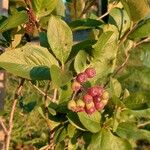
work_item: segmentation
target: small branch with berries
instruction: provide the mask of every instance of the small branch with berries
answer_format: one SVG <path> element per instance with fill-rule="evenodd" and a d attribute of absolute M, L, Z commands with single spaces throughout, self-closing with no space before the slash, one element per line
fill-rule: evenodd
<path fill-rule="evenodd" d="M 80 90 L 85 88 L 83 84 L 88 81 L 88 79 L 94 78 L 96 74 L 96 70 L 94 68 L 90 67 L 91 68 L 87 68 L 84 72 L 78 74 L 72 84 L 72 89 L 74 93 L 71 100 L 68 103 L 68 109 L 73 111 L 76 112 L 85 112 L 89 115 L 93 114 L 96 111 L 102 111 L 107 103 L 109 99 L 109 94 L 102 86 L 96 85 L 91 87 L 84 91 Z M 82 92 L 82 97 L 76 100 L 75 101 L 75 96 L 77 92 Z"/>

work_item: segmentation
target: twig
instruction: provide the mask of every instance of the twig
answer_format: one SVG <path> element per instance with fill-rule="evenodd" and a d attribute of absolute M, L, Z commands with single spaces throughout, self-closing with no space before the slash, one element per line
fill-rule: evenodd
<path fill-rule="evenodd" d="M 147 126 L 145 125 L 150 125 L 150 121 L 147 121 L 147 122 L 140 124 L 136 127 L 140 128 Z"/>
<path fill-rule="evenodd" d="M 36 89 L 40 94 L 42 94 L 43 96 L 46 96 L 48 100 L 49 99 L 50 101 L 52 101 L 52 98 L 46 94 L 45 92 L 40 89 L 35 85 L 32 84 L 31 81 L 29 81 L 30 85 L 34 87 L 34 89 Z M 47 96 L 46 95 L 47 95 Z"/>
<path fill-rule="evenodd" d="M 109 14 L 112 9 L 116 7 L 117 3 L 113 3 L 113 4 L 106 13 L 105 13 L 98 18 L 96 19 L 99 20 L 100 20 Z"/>
<path fill-rule="evenodd" d="M 5 148 L 7 149 L 5 150 L 9 150 L 10 141 L 11 139 L 11 135 L 13 127 L 13 120 L 16 106 L 17 102 L 22 90 L 24 82 L 25 82 L 25 79 L 21 79 L 21 81 L 19 85 L 16 90 L 14 97 L 14 99 L 11 111 L 9 121 L 9 125 L 8 134 L 6 136 L 6 143 L 4 144 L 6 144 Z"/>
<path fill-rule="evenodd" d="M 7 135 L 8 134 L 8 130 L 5 125 L 3 121 L 2 120 L 1 118 L 0 120 L 0 124 L 3 129 L 4 133 Z"/>
<path fill-rule="evenodd" d="M 141 44 L 148 42 L 150 42 L 150 37 L 147 38 L 139 42 L 137 42 L 135 46 L 137 47 L 138 46 Z"/>
<path fill-rule="evenodd" d="M 55 88 L 54 91 L 52 102 L 56 103 L 57 95 L 57 88 Z"/>
<path fill-rule="evenodd" d="M 91 1 L 89 5 L 86 4 L 88 4 L 88 0 L 85 2 L 85 6 L 79 17 L 80 18 L 82 18 L 85 13 L 92 7 L 95 2 L 95 0 L 92 1 L 92 3 Z"/>

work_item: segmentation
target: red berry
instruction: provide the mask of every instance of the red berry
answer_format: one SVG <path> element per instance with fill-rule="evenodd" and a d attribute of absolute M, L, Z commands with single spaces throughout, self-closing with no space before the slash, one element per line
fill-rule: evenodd
<path fill-rule="evenodd" d="M 87 77 L 86 73 L 81 73 L 77 75 L 76 79 L 79 83 L 83 83 L 87 81 Z"/>
<path fill-rule="evenodd" d="M 72 100 L 68 102 L 68 109 L 74 111 L 76 111 L 77 105 L 75 101 L 73 100 Z"/>
<path fill-rule="evenodd" d="M 89 103 L 93 102 L 93 97 L 91 95 L 87 94 L 85 94 L 83 98 L 83 99 L 85 103 Z"/>
<path fill-rule="evenodd" d="M 80 90 L 81 86 L 81 84 L 79 82 L 75 81 L 72 83 L 72 90 L 77 92 L 78 91 Z"/>
<path fill-rule="evenodd" d="M 95 69 L 91 67 L 92 68 L 88 68 L 85 70 L 85 74 L 86 73 L 88 78 L 93 78 L 96 74 L 96 70 Z"/>
<path fill-rule="evenodd" d="M 85 106 L 85 109 L 86 113 L 90 115 L 94 113 L 96 111 L 95 107 L 87 108 Z"/>
<path fill-rule="evenodd" d="M 99 111 L 101 111 L 104 107 L 105 105 L 101 102 L 95 102 L 94 105 L 95 103 L 95 108 Z"/>
<path fill-rule="evenodd" d="M 94 96 L 93 98 L 94 104 L 96 102 L 100 102 L 101 100 L 100 96 Z"/>
<path fill-rule="evenodd" d="M 92 87 L 88 89 L 88 94 L 92 96 L 93 97 L 97 96 L 101 96 L 103 92 L 103 88 L 99 86 L 94 86 L 96 87 Z"/>

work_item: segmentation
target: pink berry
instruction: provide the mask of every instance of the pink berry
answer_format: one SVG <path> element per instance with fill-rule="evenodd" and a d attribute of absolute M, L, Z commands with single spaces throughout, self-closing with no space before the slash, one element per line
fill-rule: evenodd
<path fill-rule="evenodd" d="M 93 97 L 91 95 L 87 94 L 86 93 L 83 97 L 83 99 L 85 103 L 89 103 L 93 102 Z"/>
<path fill-rule="evenodd" d="M 95 86 L 88 89 L 88 94 L 92 96 L 93 97 L 97 96 L 101 96 L 103 92 L 103 88 L 99 86 Z"/>
<path fill-rule="evenodd" d="M 87 77 L 86 73 L 81 73 L 79 74 L 78 74 L 76 78 L 77 82 L 82 83 L 86 82 L 87 81 Z"/>
<path fill-rule="evenodd" d="M 85 71 L 85 73 L 86 73 L 88 78 L 93 78 L 96 74 L 96 70 L 94 68 L 90 67 L 91 68 L 87 68 Z"/>
<path fill-rule="evenodd" d="M 85 109 L 86 113 L 90 115 L 94 113 L 96 111 L 95 107 L 87 108 L 85 106 Z"/>
<path fill-rule="evenodd" d="M 101 111 L 104 107 L 105 105 L 101 102 L 96 102 L 94 103 L 95 105 L 96 110 Z"/>
<path fill-rule="evenodd" d="M 78 91 L 81 89 L 81 84 L 79 82 L 75 81 L 72 83 L 72 90 L 77 92 Z"/>
<path fill-rule="evenodd" d="M 94 96 L 93 98 L 94 104 L 96 102 L 100 102 L 101 100 L 100 96 Z"/>

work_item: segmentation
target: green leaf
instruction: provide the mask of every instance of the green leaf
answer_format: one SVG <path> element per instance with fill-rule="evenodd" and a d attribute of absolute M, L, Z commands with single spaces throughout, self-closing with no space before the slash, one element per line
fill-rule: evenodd
<path fill-rule="evenodd" d="M 71 82 L 68 82 L 67 85 L 61 87 L 59 92 L 60 96 L 59 99 L 59 103 L 61 103 L 66 102 L 70 100 L 70 97 L 72 93 L 71 84 L 72 86 Z"/>
<path fill-rule="evenodd" d="M 141 61 L 143 62 L 143 66 L 144 64 L 145 66 L 150 68 L 150 43 L 146 43 L 148 44 L 143 44 L 140 46 L 143 50 L 141 52 Z"/>
<path fill-rule="evenodd" d="M 55 131 L 54 136 L 54 142 L 57 143 L 58 143 L 64 140 L 67 135 L 67 128 L 62 126 L 63 127 L 57 128 L 59 129 Z"/>
<path fill-rule="evenodd" d="M 148 19 L 146 20 L 141 22 L 135 29 L 136 30 L 134 30 L 129 34 L 129 38 L 132 39 L 139 39 L 144 38 L 150 36 L 150 31 L 148 29 L 150 26 L 150 19 Z"/>
<path fill-rule="evenodd" d="M 35 11 L 38 18 L 40 18 L 44 16 L 48 15 L 54 10 L 58 3 L 58 0 L 33 0 L 32 2 L 32 6 L 34 10 Z"/>
<path fill-rule="evenodd" d="M 82 19 L 73 21 L 70 23 L 69 24 L 69 25 L 73 31 L 80 30 L 90 29 L 93 28 L 97 28 L 103 24 L 105 24 L 103 22 L 98 20 L 87 18 L 88 19 L 84 19 L 80 20 Z"/>
<path fill-rule="evenodd" d="M 150 131 L 149 131 L 142 129 L 138 129 L 137 126 L 128 122 L 123 122 L 125 123 L 120 123 L 116 131 L 117 135 L 121 136 L 120 137 L 128 139 L 141 140 L 141 139 L 150 141 Z"/>
<path fill-rule="evenodd" d="M 131 21 L 130 23 L 130 19 L 129 16 L 128 16 L 126 11 L 123 9 L 119 8 L 115 8 L 111 10 L 109 16 L 110 14 L 109 19 L 109 23 L 115 25 L 117 27 L 120 34 L 121 37 L 123 33 L 129 29 Z"/>
<path fill-rule="evenodd" d="M 54 16 L 51 16 L 49 20 L 47 36 L 48 36 L 48 41 L 50 45 L 53 52 L 57 58 L 58 59 L 59 59 L 62 64 L 66 61 L 70 53 L 72 46 L 73 42 L 73 38 L 71 30 L 65 22 L 59 18 Z"/>
<path fill-rule="evenodd" d="M 68 121 L 75 127 L 80 130 L 85 131 L 85 129 L 83 125 L 81 123 L 79 119 L 77 114 L 72 112 L 71 112 L 67 114 Z"/>
<path fill-rule="evenodd" d="M 66 82 L 69 82 L 72 78 L 72 74 L 70 72 L 61 70 L 58 66 L 54 65 L 52 65 L 51 68 L 51 77 L 53 85 L 55 88 L 59 88 L 59 87 L 64 85 L 68 83 Z"/>
<path fill-rule="evenodd" d="M 95 133 L 99 131 L 100 131 L 101 127 L 100 122 L 101 118 L 101 114 L 98 112 L 93 113 L 92 115 L 88 115 L 87 113 L 83 112 L 79 113 L 78 112 L 79 119 L 85 128 L 87 128 L 90 132 Z"/>
<path fill-rule="evenodd" d="M 49 80 L 50 78 L 50 69 L 49 67 L 54 64 L 57 65 L 58 65 L 58 63 L 54 57 L 48 52 L 48 50 L 39 46 L 28 44 L 24 46 L 23 47 L 7 51 L 1 55 L 0 56 L 0 66 L 5 69 L 9 72 L 21 77 L 33 80 Z"/>
<path fill-rule="evenodd" d="M 88 145 L 88 150 L 132 150 L 132 148 L 128 141 L 124 139 L 120 138 L 117 137 L 113 135 L 110 131 L 106 129 L 102 129 L 101 132 L 94 134 L 93 134 L 91 142 L 89 146 Z"/>
<path fill-rule="evenodd" d="M 74 67 L 77 73 L 79 73 L 85 70 L 83 69 L 86 69 L 87 65 L 87 58 L 88 54 L 83 50 L 80 50 L 76 56 L 75 59 L 74 63 Z"/>
<path fill-rule="evenodd" d="M 110 31 L 102 33 L 97 42 L 93 47 L 92 54 L 93 52 L 93 61 L 91 63 L 96 70 L 97 71 L 97 75 L 96 78 L 101 78 L 108 75 L 108 74 L 113 72 L 114 70 L 116 60 L 117 48 L 117 41 L 116 43 L 117 36 L 114 32 Z"/>
<path fill-rule="evenodd" d="M 135 0 L 121 0 L 122 3 L 129 16 L 132 21 L 136 22 L 141 20 L 146 17 L 149 13 L 150 11 L 150 7 L 148 1 L 149 0 L 143 0 L 139 1 Z"/>
<path fill-rule="evenodd" d="M 28 16 L 26 12 L 27 11 L 19 11 L 21 12 L 17 12 L 14 14 L 9 16 L 5 21 L 0 24 L 0 32 L 3 32 L 16 27 L 28 21 Z"/>
<path fill-rule="evenodd" d="M 61 16 L 65 17 L 65 5 L 63 1 L 64 0 L 58 0 L 57 6 L 56 7 L 53 12 L 53 14 L 58 15 L 56 16 Z"/>
<path fill-rule="evenodd" d="M 117 96 L 115 97 L 120 97 L 122 90 L 121 84 L 120 83 L 117 79 L 111 78 L 110 83 L 110 87 L 112 95 Z"/>

